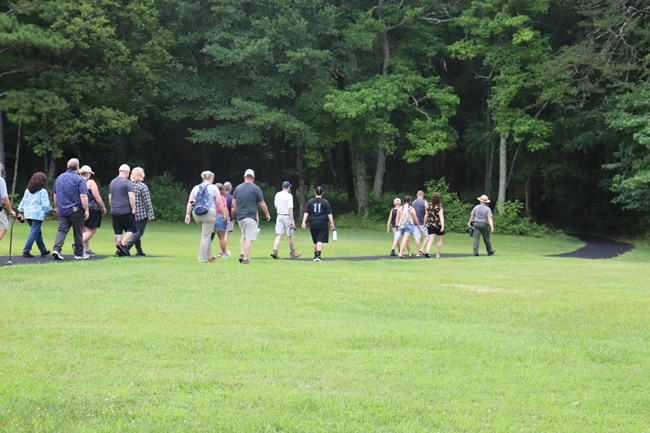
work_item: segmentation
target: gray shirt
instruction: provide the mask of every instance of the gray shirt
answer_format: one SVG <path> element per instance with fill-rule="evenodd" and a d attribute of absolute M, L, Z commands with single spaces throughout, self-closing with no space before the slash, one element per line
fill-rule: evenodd
<path fill-rule="evenodd" d="M 1 177 L 0 178 L 0 200 L 3 198 L 8 197 L 8 193 L 5 179 Z"/>
<path fill-rule="evenodd" d="M 132 211 L 128 193 L 134 191 L 134 184 L 129 179 L 119 176 L 112 180 L 109 186 L 109 192 L 111 196 L 111 215 L 125 215 L 131 213 Z"/>
<path fill-rule="evenodd" d="M 236 217 L 238 221 L 247 218 L 257 218 L 258 203 L 265 200 L 264 199 L 261 189 L 253 183 L 244 182 L 236 187 L 233 193 L 234 200 L 236 201 Z"/>
<path fill-rule="evenodd" d="M 479 204 L 473 208 L 472 213 L 474 216 L 474 222 L 487 222 L 488 218 L 492 218 L 492 212 L 489 206 L 485 204 Z"/>
<path fill-rule="evenodd" d="M 415 211 L 420 224 L 420 225 L 424 225 L 425 223 L 424 218 L 426 206 L 427 203 L 422 199 L 416 199 L 412 204 L 412 206 Z"/>

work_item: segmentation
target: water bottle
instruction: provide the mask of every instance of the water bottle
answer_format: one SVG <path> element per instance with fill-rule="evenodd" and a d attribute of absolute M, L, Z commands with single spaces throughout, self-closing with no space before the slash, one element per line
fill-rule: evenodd
<path fill-rule="evenodd" d="M 337 231 L 335 230 L 333 230 L 332 235 L 333 240 L 336 241 L 337 239 Z"/>

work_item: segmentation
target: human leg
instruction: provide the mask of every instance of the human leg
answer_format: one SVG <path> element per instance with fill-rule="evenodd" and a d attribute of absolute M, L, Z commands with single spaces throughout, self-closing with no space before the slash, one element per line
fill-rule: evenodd
<path fill-rule="evenodd" d="M 53 251 L 60 254 L 67 235 L 69 231 L 72 226 L 69 216 L 62 216 L 58 215 L 58 228 L 57 233 L 55 238 L 55 242 L 53 247 Z"/>
<path fill-rule="evenodd" d="M 90 247 L 89 243 L 92 238 L 95 234 L 98 228 L 94 228 L 84 227 L 83 236 L 83 246 L 85 251 L 89 251 Z"/>
<path fill-rule="evenodd" d="M 437 235 L 437 251 L 436 258 L 440 258 L 441 254 L 441 251 L 443 243 L 443 236 L 441 235 Z"/>
<path fill-rule="evenodd" d="M 37 236 L 40 231 L 41 226 L 43 221 L 28 219 L 26 220 L 30 227 L 30 231 L 29 233 L 23 249 L 23 255 L 29 255 L 31 251 L 33 244 L 36 240 Z M 42 242 L 42 237 L 41 240 Z"/>
<path fill-rule="evenodd" d="M 226 235 L 226 231 L 217 230 L 217 234 L 219 241 L 220 250 L 222 257 L 228 256 L 227 255 L 227 248 Z"/>
<path fill-rule="evenodd" d="M 83 236 L 84 214 L 84 210 L 81 208 L 74 212 L 70 216 L 74 239 L 74 251 L 75 257 L 79 257 L 83 256 L 84 252 L 83 247 Z"/>

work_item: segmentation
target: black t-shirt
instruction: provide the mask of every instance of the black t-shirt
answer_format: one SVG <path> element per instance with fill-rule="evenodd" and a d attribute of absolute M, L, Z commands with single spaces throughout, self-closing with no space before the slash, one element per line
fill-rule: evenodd
<path fill-rule="evenodd" d="M 331 208 L 329 203 L 326 199 L 320 198 L 313 198 L 308 201 L 305 209 L 308 216 L 308 220 L 310 227 L 317 228 L 328 227 L 328 215 L 332 213 Z"/>

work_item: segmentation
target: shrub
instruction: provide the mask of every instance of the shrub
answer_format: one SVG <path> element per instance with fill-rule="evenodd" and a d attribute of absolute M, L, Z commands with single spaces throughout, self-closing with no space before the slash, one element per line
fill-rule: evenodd
<path fill-rule="evenodd" d="M 523 212 L 524 204 L 518 201 L 509 201 L 504 203 L 499 212 L 495 212 L 494 219 L 495 229 L 502 234 L 507 234 L 533 236 L 541 236 L 554 232 L 550 228 L 538 224 L 534 222 L 527 216 Z"/>
<path fill-rule="evenodd" d="M 162 174 L 163 175 L 153 177 L 148 184 L 150 191 L 152 203 L 156 219 L 170 221 L 183 221 L 185 214 L 185 209 L 189 192 L 186 189 L 183 184 L 175 180 L 169 171 Z"/>

